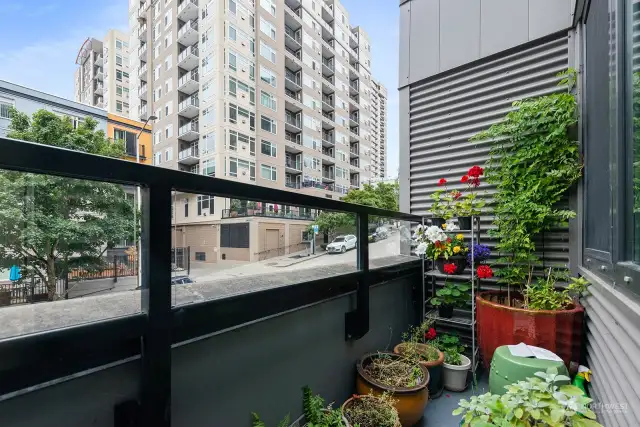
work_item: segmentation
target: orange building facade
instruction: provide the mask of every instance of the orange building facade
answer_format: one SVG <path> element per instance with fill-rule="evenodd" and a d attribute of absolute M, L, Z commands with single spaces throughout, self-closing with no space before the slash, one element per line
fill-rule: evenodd
<path fill-rule="evenodd" d="M 136 142 L 136 137 L 143 127 L 144 123 L 139 121 L 133 120 L 114 114 L 108 114 L 107 127 L 107 135 L 109 139 L 116 140 L 121 140 L 125 143 L 125 148 L 128 160 L 136 161 L 136 147 L 139 155 L 139 163 L 151 164 L 153 155 L 152 146 L 152 139 L 151 124 L 148 124 Z"/>

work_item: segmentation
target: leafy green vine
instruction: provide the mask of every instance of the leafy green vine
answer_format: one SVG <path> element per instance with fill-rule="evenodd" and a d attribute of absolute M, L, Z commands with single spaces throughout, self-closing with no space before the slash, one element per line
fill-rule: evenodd
<path fill-rule="evenodd" d="M 497 249 L 503 256 L 497 262 L 506 265 L 496 272 L 502 284 L 522 286 L 530 282 L 533 268 L 539 262 L 533 236 L 575 216 L 573 211 L 559 208 L 558 204 L 571 186 L 580 178 L 582 166 L 578 144 L 571 133 L 577 122 L 577 104 L 572 90 L 576 80 L 576 70 L 570 69 L 559 74 L 562 78 L 558 85 L 567 87 L 567 91 L 513 102 L 514 110 L 508 113 L 504 120 L 473 136 L 471 142 L 491 140 L 490 158 L 487 163 L 486 174 L 489 182 L 496 185 L 494 230 L 490 233 L 498 239 Z"/>

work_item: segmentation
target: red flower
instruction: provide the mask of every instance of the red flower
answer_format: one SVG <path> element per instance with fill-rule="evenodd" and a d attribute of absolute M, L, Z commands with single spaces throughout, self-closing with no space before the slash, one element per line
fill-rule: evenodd
<path fill-rule="evenodd" d="M 435 243 L 434 243 L 436 248 L 440 248 L 441 246 L 441 242 L 439 241 L 435 241 Z"/>
<path fill-rule="evenodd" d="M 438 186 L 441 186 L 447 183 L 446 179 L 445 178 L 441 178 L 438 183 Z"/>
<path fill-rule="evenodd" d="M 476 178 L 483 175 L 484 169 L 476 165 L 469 169 L 468 174 L 471 177 Z"/>
<path fill-rule="evenodd" d="M 450 237 L 448 238 L 447 239 L 447 243 L 451 243 L 452 239 Z"/>
<path fill-rule="evenodd" d="M 430 340 L 431 340 L 435 339 L 437 334 L 436 333 L 435 329 L 432 327 L 424 334 L 425 339 Z"/>
<path fill-rule="evenodd" d="M 474 187 L 478 187 L 480 184 L 480 179 L 479 177 L 476 177 L 472 178 L 472 184 Z"/>
<path fill-rule="evenodd" d="M 454 191 L 453 193 L 452 191 L 452 195 L 454 199 L 455 200 L 459 199 L 462 195 L 462 193 L 458 191 Z"/>
<path fill-rule="evenodd" d="M 456 270 L 456 265 L 453 263 L 447 263 L 449 264 L 444 264 L 444 270 L 446 274 L 453 274 Z"/>
<path fill-rule="evenodd" d="M 480 279 L 487 279 L 493 277 L 493 272 L 490 266 L 486 265 L 479 265 L 477 269 L 477 274 Z"/>
<path fill-rule="evenodd" d="M 465 183 L 469 180 L 469 176 L 468 175 L 464 175 L 461 179 L 462 184 L 463 183 Z"/>

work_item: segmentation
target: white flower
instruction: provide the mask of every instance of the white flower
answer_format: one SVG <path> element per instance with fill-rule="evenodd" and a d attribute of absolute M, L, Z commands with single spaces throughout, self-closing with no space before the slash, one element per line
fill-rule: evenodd
<path fill-rule="evenodd" d="M 443 241 L 447 239 L 447 236 L 441 228 L 437 226 L 430 226 L 425 230 L 424 234 L 426 237 L 429 242 L 434 243 L 437 241 Z"/>
<path fill-rule="evenodd" d="M 427 243 L 421 242 L 417 247 L 415 251 L 418 256 L 422 256 L 422 255 L 426 254 L 427 248 L 428 247 Z"/>
<path fill-rule="evenodd" d="M 420 225 L 417 225 L 416 229 L 412 237 L 414 240 L 418 239 L 423 235 L 424 229 L 423 225 L 422 224 L 418 224 Z"/>
<path fill-rule="evenodd" d="M 459 226 L 456 224 L 452 222 L 446 222 L 445 226 L 445 230 L 448 231 L 452 231 L 459 230 Z"/>

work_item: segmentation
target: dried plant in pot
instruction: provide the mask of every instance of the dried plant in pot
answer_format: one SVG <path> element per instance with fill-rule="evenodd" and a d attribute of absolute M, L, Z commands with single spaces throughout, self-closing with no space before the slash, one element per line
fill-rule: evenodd
<path fill-rule="evenodd" d="M 428 388 L 431 398 L 437 397 L 442 391 L 442 368 L 444 360 L 444 353 L 434 346 L 426 343 L 426 340 L 435 338 L 434 318 L 428 318 L 420 325 L 412 327 L 402 335 L 402 342 L 394 347 L 394 353 L 399 354 L 427 368 L 430 378 Z"/>
<path fill-rule="evenodd" d="M 373 394 L 379 396 L 385 393 L 393 394 L 395 408 L 398 412 L 402 427 L 414 426 L 422 417 L 429 398 L 428 386 L 429 380 L 429 373 L 426 367 L 407 359 L 403 356 L 387 352 L 365 354 L 357 364 L 356 392 L 361 395 Z"/>
<path fill-rule="evenodd" d="M 342 414 L 346 422 L 348 427 L 400 427 L 401 425 L 398 413 L 394 406 L 394 400 L 390 395 L 385 393 L 379 396 L 369 395 L 354 395 L 343 404 L 342 409 Z"/>

